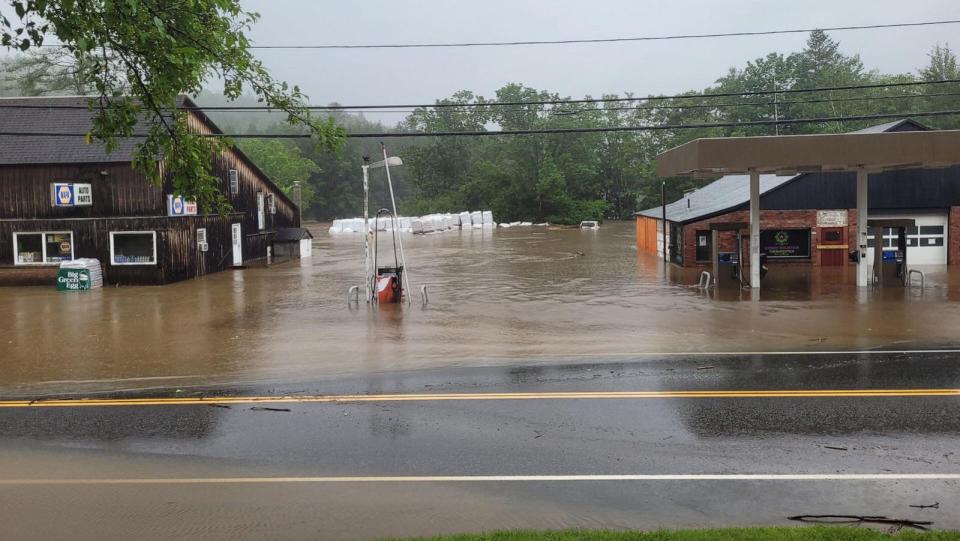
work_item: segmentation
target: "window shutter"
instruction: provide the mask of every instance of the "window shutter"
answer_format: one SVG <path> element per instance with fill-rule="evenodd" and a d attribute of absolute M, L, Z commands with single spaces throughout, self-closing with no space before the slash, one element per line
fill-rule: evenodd
<path fill-rule="evenodd" d="M 230 191 L 231 195 L 237 195 L 239 192 L 239 175 L 237 169 L 230 169 L 229 173 Z"/>

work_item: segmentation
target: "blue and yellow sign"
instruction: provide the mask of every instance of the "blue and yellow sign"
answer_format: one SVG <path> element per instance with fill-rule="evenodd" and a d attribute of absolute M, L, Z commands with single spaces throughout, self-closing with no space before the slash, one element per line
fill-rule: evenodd
<path fill-rule="evenodd" d="M 57 207 L 92 206 L 92 186 L 88 183 L 63 183 L 53 183 L 51 186 L 51 200 L 52 206 Z"/>
<path fill-rule="evenodd" d="M 187 200 L 181 196 L 168 195 L 168 216 L 188 216 L 197 215 L 197 206 L 196 202 Z"/>

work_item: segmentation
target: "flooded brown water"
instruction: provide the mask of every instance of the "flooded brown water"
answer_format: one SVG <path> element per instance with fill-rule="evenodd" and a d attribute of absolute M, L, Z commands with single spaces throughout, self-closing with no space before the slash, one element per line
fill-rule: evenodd
<path fill-rule="evenodd" d="M 329 235 L 322 224 L 310 225 L 316 237 L 312 259 L 221 273 L 168 286 L 107 288 L 83 293 L 58 293 L 51 288 L 0 288 L 0 359 L 0 388 L 9 391 L 57 391 L 301 380 L 330 375 L 470 365 L 555 363 L 578 359 L 622 359 L 650 354 L 688 352 L 836 350 L 875 348 L 916 349 L 960 344 L 960 274 L 940 268 L 927 269 L 927 289 L 857 292 L 852 269 L 772 268 L 759 302 L 739 302 L 740 291 L 708 295 L 695 287 L 698 271 L 677 269 L 635 249 L 633 223 L 607 223 L 598 231 L 528 228 L 458 231 L 404 238 L 413 287 L 429 285 L 430 305 L 347 308 L 346 289 L 363 281 L 363 241 L 360 235 Z"/>

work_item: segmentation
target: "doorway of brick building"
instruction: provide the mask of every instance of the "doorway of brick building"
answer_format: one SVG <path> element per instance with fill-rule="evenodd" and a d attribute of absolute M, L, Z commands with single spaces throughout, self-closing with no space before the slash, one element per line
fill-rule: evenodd
<path fill-rule="evenodd" d="M 841 266 L 845 265 L 847 258 L 848 246 L 844 237 L 845 232 L 843 227 L 822 227 L 819 231 L 818 247 L 820 251 L 820 266 Z"/>

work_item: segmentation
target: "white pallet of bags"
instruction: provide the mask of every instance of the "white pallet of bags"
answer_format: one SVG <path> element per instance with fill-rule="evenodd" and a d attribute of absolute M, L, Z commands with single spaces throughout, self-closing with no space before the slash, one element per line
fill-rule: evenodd
<path fill-rule="evenodd" d="M 460 212 L 458 216 L 459 216 L 459 220 L 461 229 L 468 229 L 472 226 L 471 216 L 469 212 Z"/>
<path fill-rule="evenodd" d="M 496 227 L 496 224 L 493 219 L 492 211 L 482 211 L 482 221 L 483 227 Z"/>
<path fill-rule="evenodd" d="M 472 228 L 481 228 L 483 224 L 482 212 L 478 211 L 473 211 L 470 213 L 471 217 Z"/>
<path fill-rule="evenodd" d="M 336 234 L 343 233 L 343 224 L 342 220 L 335 219 L 331 225 L 329 229 L 329 233 Z"/>
<path fill-rule="evenodd" d="M 436 231 L 436 224 L 433 217 L 430 214 L 421 218 L 423 225 L 423 233 L 430 233 Z"/>

